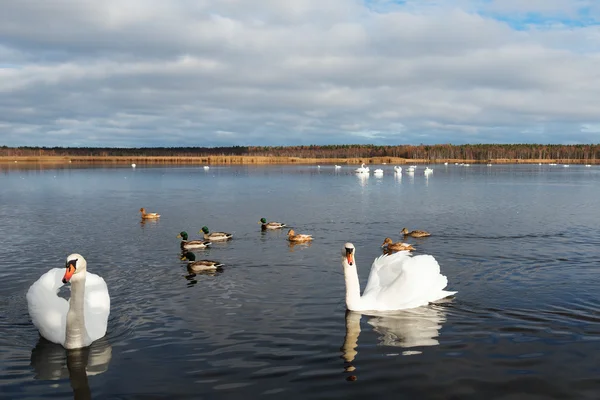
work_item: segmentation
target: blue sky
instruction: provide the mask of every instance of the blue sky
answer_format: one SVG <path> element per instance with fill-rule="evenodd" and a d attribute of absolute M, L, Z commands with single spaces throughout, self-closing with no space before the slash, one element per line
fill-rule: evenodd
<path fill-rule="evenodd" d="M 37 2 L 20 0 L 5 0 L 0 18 L 0 146 L 109 146 L 113 147 L 271 145 L 369 143 L 377 144 L 494 143 L 600 143 L 600 2 L 588 0 L 368 0 L 254 0 L 187 1 L 129 0 Z"/>

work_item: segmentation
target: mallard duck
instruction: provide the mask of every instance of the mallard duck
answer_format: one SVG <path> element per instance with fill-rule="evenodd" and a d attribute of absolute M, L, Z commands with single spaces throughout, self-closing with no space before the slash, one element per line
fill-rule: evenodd
<path fill-rule="evenodd" d="M 200 260 L 196 261 L 196 257 L 194 253 L 185 251 L 182 255 L 181 260 L 184 261 L 188 261 L 187 267 L 189 272 L 193 272 L 212 271 L 216 270 L 223 266 L 223 264 L 217 261 L 209 260 Z"/>
<path fill-rule="evenodd" d="M 142 219 L 156 219 L 160 217 L 160 214 L 156 213 L 147 213 L 145 209 L 146 208 L 140 208 L 141 215 Z"/>
<path fill-rule="evenodd" d="M 260 224 L 261 222 L 261 227 L 263 230 L 270 229 L 280 229 L 286 226 L 286 224 L 277 222 L 267 222 L 266 218 L 261 218 L 259 222 Z"/>
<path fill-rule="evenodd" d="M 295 231 L 292 229 L 290 229 L 287 234 L 289 242 L 304 242 L 311 241 L 313 240 L 312 235 L 306 234 L 295 234 Z"/>
<path fill-rule="evenodd" d="M 388 237 L 384 241 L 381 247 L 387 248 L 388 250 L 393 251 L 403 251 L 405 250 L 412 251 L 416 249 L 411 245 L 407 243 L 397 242 L 398 243 L 393 243 L 392 239 Z"/>
<path fill-rule="evenodd" d="M 223 232 L 210 232 L 207 226 L 204 226 L 199 233 L 203 233 L 204 239 L 212 241 L 224 241 L 229 240 L 232 238 L 232 234 Z"/>
<path fill-rule="evenodd" d="M 182 239 L 181 244 L 181 249 L 183 250 L 188 249 L 192 249 L 197 248 L 202 249 L 207 247 L 211 245 L 211 242 L 207 240 L 194 240 L 188 241 L 188 236 L 187 232 L 183 231 L 177 235 L 177 238 L 181 238 Z"/>
<path fill-rule="evenodd" d="M 401 232 L 406 238 L 406 236 L 419 237 L 424 237 L 431 236 L 431 234 L 429 232 L 421 230 L 414 230 L 409 232 L 407 229 L 408 228 L 403 228 Z"/>

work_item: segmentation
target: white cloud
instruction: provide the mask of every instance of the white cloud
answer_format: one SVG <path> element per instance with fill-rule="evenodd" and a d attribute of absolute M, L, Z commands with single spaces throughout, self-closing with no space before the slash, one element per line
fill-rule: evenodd
<path fill-rule="evenodd" d="M 528 141 L 562 143 L 569 141 L 600 142 L 600 132 L 590 128 L 600 124 L 600 71 L 600 29 L 596 26 L 575 26 L 565 23 L 532 25 L 526 30 L 513 28 L 506 20 L 528 14 L 577 17 L 585 10 L 586 18 L 598 18 L 600 8 L 583 0 L 495 1 L 411 1 L 401 4 L 389 1 L 330 0 L 188 1 L 60 1 L 48 3 L 19 0 L 5 0 L 0 23 L 0 145 L 72 145 L 76 143 L 94 145 L 194 145 L 344 143 L 354 140 L 364 143 L 440 143 Z"/>

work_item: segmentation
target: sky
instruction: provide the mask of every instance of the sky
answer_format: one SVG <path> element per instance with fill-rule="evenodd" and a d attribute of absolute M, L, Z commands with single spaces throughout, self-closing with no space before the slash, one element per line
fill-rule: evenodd
<path fill-rule="evenodd" d="M 189 146 L 274 146 L 320 144 L 377 144 L 549 143 L 555 144 L 600 143 L 600 1 L 592 0 L 224 0 L 2 0 L 0 19 L 0 146 L 185 147 Z"/>

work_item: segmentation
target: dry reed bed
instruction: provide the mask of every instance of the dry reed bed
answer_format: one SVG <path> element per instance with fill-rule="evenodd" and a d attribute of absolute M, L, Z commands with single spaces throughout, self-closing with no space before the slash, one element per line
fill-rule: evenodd
<path fill-rule="evenodd" d="M 258 165 L 279 164 L 320 164 L 324 165 L 333 164 L 345 165 L 376 164 L 390 164 L 395 165 L 416 164 L 465 163 L 479 164 L 483 163 L 502 164 L 536 164 L 541 163 L 546 164 L 550 163 L 569 164 L 599 164 L 594 160 L 570 159 L 503 159 L 481 160 L 455 159 L 438 159 L 434 160 L 420 159 L 410 159 L 391 157 L 349 158 L 312 158 L 269 156 L 166 156 L 83 156 L 25 156 L 21 157 L 7 156 L 0 156 L 0 163 L 42 163 L 47 164 L 51 163 L 58 164 L 72 163 L 77 164 L 157 164 L 183 165 L 187 164 L 232 165 L 249 165 L 254 164 Z"/>

